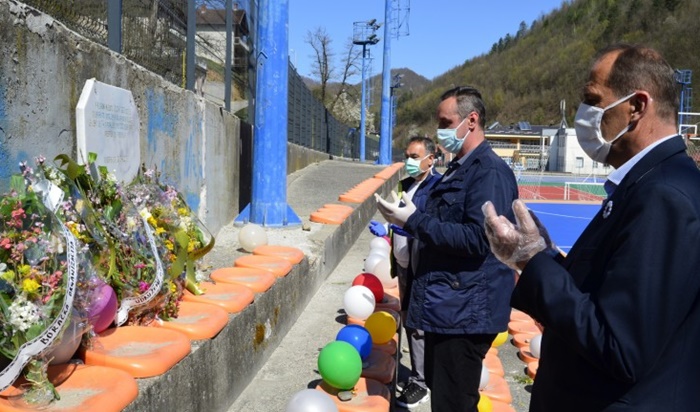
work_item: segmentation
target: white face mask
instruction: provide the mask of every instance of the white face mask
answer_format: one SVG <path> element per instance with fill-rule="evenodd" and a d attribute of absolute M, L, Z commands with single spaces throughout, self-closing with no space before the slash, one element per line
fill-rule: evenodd
<path fill-rule="evenodd" d="M 460 139 L 456 137 L 456 132 L 458 128 L 462 125 L 467 118 L 464 118 L 460 124 L 456 128 L 452 129 L 437 129 L 437 136 L 439 144 L 451 153 L 455 154 L 459 153 L 466 138 L 469 134 L 471 130 L 468 130 L 464 137 Z"/>
<path fill-rule="evenodd" d="M 629 99 L 637 93 L 633 93 L 615 102 L 604 108 L 600 108 L 583 103 L 580 104 L 575 119 L 575 128 L 578 142 L 586 154 L 595 161 L 601 163 L 607 163 L 607 158 L 611 147 L 613 143 L 629 130 L 630 126 L 629 124 L 610 141 L 606 141 L 602 135 L 601 126 L 602 119 L 605 112 Z"/>

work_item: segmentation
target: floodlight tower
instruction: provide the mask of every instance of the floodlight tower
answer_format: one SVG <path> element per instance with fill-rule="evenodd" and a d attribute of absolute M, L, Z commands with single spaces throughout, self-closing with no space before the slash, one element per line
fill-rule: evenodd
<path fill-rule="evenodd" d="M 400 73 L 393 76 L 393 80 L 390 88 L 391 112 L 391 118 L 389 130 L 389 141 L 393 143 L 393 129 L 396 123 L 396 113 L 397 99 L 395 94 L 395 90 L 404 86 L 405 85 L 401 81 L 404 75 Z"/>
<path fill-rule="evenodd" d="M 692 90 L 691 86 L 692 72 L 691 70 L 680 70 L 676 69 L 675 72 L 676 82 L 681 85 L 680 96 L 679 119 L 678 118 L 679 127 L 683 125 L 687 124 L 687 114 L 684 114 L 691 110 L 692 102 Z"/>
<path fill-rule="evenodd" d="M 361 162 L 365 161 L 366 118 L 366 69 L 367 46 L 377 44 L 380 40 L 375 33 L 382 24 L 377 24 L 376 18 L 365 22 L 353 22 L 353 44 L 362 45 L 362 60 L 361 83 L 361 110 L 360 133 L 360 142 L 359 153 Z"/>
<path fill-rule="evenodd" d="M 408 18 L 410 7 L 410 0 L 385 0 L 384 52 L 383 57 L 382 90 L 381 123 L 379 148 L 380 154 L 377 164 L 386 165 L 391 164 L 392 154 L 392 145 L 390 127 L 391 114 L 390 101 L 391 54 L 391 37 L 397 38 L 403 35 L 408 35 Z"/>

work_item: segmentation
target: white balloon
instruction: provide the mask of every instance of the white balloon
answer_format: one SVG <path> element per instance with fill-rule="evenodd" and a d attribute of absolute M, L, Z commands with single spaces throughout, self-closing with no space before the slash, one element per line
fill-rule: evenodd
<path fill-rule="evenodd" d="M 488 370 L 484 364 L 482 363 L 481 377 L 480 378 L 479 389 L 482 390 L 486 387 L 489 381 L 489 377 L 490 375 Z"/>
<path fill-rule="evenodd" d="M 293 395 L 286 407 L 285 412 L 338 412 L 337 406 L 335 404 L 328 394 L 315 389 L 304 389 Z"/>
<path fill-rule="evenodd" d="M 363 320 L 367 319 L 374 311 L 376 302 L 374 295 L 368 287 L 361 285 L 356 285 L 351 287 L 345 292 L 343 300 L 343 306 L 345 311 L 348 316 L 358 319 Z"/>
<path fill-rule="evenodd" d="M 542 336 L 543 335 L 539 334 L 533 337 L 530 341 L 530 352 L 534 357 L 539 359 L 541 354 L 541 344 Z"/>
<path fill-rule="evenodd" d="M 375 267 L 381 260 L 389 258 L 387 257 L 389 256 L 384 256 L 374 253 L 370 253 L 365 259 L 364 264 L 363 271 L 367 273 L 374 273 L 373 271 Z"/>
<path fill-rule="evenodd" d="M 267 236 L 265 230 L 260 226 L 256 224 L 249 223 L 242 228 L 239 233 L 239 242 L 242 248 L 248 252 L 252 252 L 255 248 L 262 245 L 266 245 L 268 242 Z"/>
<path fill-rule="evenodd" d="M 391 252 L 391 250 L 389 250 L 378 248 L 374 248 L 376 249 L 371 249 L 368 255 L 376 255 L 384 257 L 389 257 Z"/>
<path fill-rule="evenodd" d="M 369 272 L 373 274 L 381 281 L 382 285 L 386 288 L 391 288 L 396 287 L 397 283 L 397 278 L 392 278 L 390 273 L 391 271 L 391 266 L 389 258 L 382 258 Z"/>
<path fill-rule="evenodd" d="M 377 250 L 384 251 L 385 251 L 387 255 L 391 252 L 391 247 L 389 243 L 384 238 L 380 237 L 376 237 L 370 241 L 370 252 Z"/>

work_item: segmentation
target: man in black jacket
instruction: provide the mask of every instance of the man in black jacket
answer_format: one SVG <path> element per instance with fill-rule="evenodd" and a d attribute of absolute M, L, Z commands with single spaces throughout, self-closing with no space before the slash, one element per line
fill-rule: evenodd
<path fill-rule="evenodd" d="M 584 151 L 594 160 L 615 166 L 605 185 L 609 197 L 566 257 L 551 255 L 522 202 L 513 204 L 519 225 L 514 226 L 495 212 L 488 203 L 484 205 L 486 229 L 493 252 L 503 261 L 522 272 L 511 299 L 513 307 L 523 310 L 544 326 L 539 366 L 531 397 L 530 411 L 689 411 L 698 409 L 700 394 L 697 383 L 700 359 L 697 355 L 697 345 L 700 340 L 700 252 L 700 173 L 695 163 L 686 153 L 683 138 L 677 134 L 678 92 L 673 69 L 655 50 L 639 46 L 617 45 L 602 51 L 593 63 L 575 122 L 577 137 Z"/>

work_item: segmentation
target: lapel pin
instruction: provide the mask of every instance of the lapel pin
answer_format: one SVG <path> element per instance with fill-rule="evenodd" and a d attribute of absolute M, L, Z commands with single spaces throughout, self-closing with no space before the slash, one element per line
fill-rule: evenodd
<path fill-rule="evenodd" d="M 614 201 L 610 200 L 608 201 L 607 201 L 604 207 L 602 216 L 605 220 L 611 214 L 613 206 L 613 202 Z"/>

